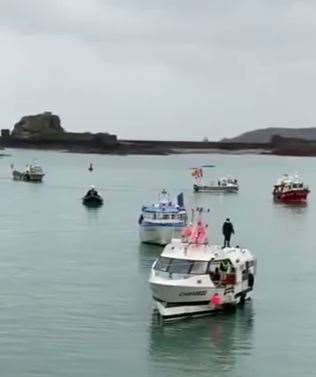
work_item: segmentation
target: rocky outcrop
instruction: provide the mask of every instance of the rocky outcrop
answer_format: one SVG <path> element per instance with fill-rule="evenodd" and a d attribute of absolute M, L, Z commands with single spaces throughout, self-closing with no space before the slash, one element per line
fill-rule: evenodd
<path fill-rule="evenodd" d="M 11 134 L 9 129 L 1 129 L 0 145 L 13 148 L 29 148 L 53 150 L 60 150 L 76 152 L 91 153 L 114 153 L 118 146 L 117 136 L 106 132 L 98 133 L 94 133 L 86 132 L 82 133 L 76 132 L 66 132 L 63 128 L 59 117 L 49 112 L 45 112 L 37 115 L 31 115 L 22 117 L 20 121 L 14 125 L 14 128 Z"/>
<path fill-rule="evenodd" d="M 59 116 L 55 115 L 50 112 L 43 112 L 45 113 L 35 115 L 31 115 L 22 117 L 20 121 L 14 125 L 14 128 L 12 132 L 12 136 L 25 139 L 45 135 L 51 135 L 64 133 L 64 129 L 62 128 Z"/>

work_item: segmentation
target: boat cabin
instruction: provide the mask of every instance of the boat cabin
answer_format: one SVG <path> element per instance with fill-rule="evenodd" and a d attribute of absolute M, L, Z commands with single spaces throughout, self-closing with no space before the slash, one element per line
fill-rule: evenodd
<path fill-rule="evenodd" d="M 159 257 L 153 267 L 156 272 L 164 275 L 168 274 L 170 279 L 177 278 L 188 278 L 193 275 L 208 275 L 213 283 L 217 287 L 224 287 L 228 285 L 234 285 L 250 279 L 249 277 L 255 273 L 256 263 L 255 259 L 249 259 L 237 256 L 241 250 L 238 248 L 233 250 L 234 257 L 231 258 L 224 255 L 218 259 L 212 258 L 209 260 L 198 260 L 174 258 L 163 256 Z"/>
<path fill-rule="evenodd" d="M 238 180 L 236 178 L 228 177 L 223 177 L 218 180 L 218 186 L 222 186 L 224 187 L 230 185 L 238 185 Z"/>
<path fill-rule="evenodd" d="M 181 222 L 186 223 L 187 219 L 186 211 L 183 205 L 183 194 L 179 194 L 177 198 L 177 202 L 172 202 L 169 198 L 169 196 L 166 190 L 162 190 L 159 196 L 159 201 L 149 206 L 143 206 L 141 215 L 139 221 L 141 225 L 143 222 L 158 223 L 160 222 L 165 224 L 167 222 L 176 223 Z"/>
<path fill-rule="evenodd" d="M 149 209 L 145 207 L 142 211 L 143 218 L 145 221 L 160 220 L 176 220 L 185 221 L 186 219 L 186 214 L 184 210 L 180 211 L 153 211 L 147 210 Z"/>
<path fill-rule="evenodd" d="M 284 175 L 284 177 L 280 179 L 274 187 L 275 192 L 297 191 L 304 190 L 308 189 L 308 186 L 304 184 L 302 180 L 296 175 L 294 176 Z"/>

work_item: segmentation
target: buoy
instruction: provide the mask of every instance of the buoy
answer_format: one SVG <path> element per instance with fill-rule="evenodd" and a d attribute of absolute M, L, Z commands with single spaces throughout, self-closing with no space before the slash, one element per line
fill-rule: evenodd
<path fill-rule="evenodd" d="M 215 293 L 211 298 L 211 302 L 214 306 L 218 306 L 222 304 L 222 297 L 217 293 Z"/>

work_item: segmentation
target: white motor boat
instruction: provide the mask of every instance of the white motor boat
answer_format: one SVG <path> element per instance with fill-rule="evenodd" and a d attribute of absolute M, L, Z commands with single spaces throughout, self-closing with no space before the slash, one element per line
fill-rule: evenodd
<path fill-rule="evenodd" d="M 224 177 L 217 179 L 217 182 L 212 182 L 205 184 L 203 179 L 204 175 L 202 168 L 194 168 L 192 174 L 195 180 L 193 187 L 194 192 L 214 192 L 231 193 L 235 193 L 239 191 L 239 184 L 238 179 L 231 177 Z"/>
<path fill-rule="evenodd" d="M 187 217 L 183 201 L 183 193 L 179 194 L 176 202 L 171 201 L 166 190 L 163 190 L 160 194 L 158 203 L 148 206 L 143 206 L 139 221 L 139 233 L 141 242 L 165 245 L 169 243 L 173 237 L 180 237 L 182 232 L 186 225 Z"/>
<path fill-rule="evenodd" d="M 35 163 L 31 163 L 33 164 L 27 164 L 27 165 L 24 171 L 18 171 L 13 168 L 12 171 L 13 179 L 16 180 L 31 182 L 42 182 L 42 180 L 45 174 L 44 173 L 42 168 L 39 164 Z"/>
<path fill-rule="evenodd" d="M 202 220 L 200 210 L 194 226 L 186 229 L 182 239 L 174 239 L 166 246 L 161 255 L 153 264 L 149 281 L 155 305 L 159 313 L 163 318 L 168 319 L 197 315 L 205 315 L 215 311 L 227 308 L 233 308 L 239 303 L 243 303 L 253 290 L 256 271 L 256 259 L 249 250 L 238 247 L 222 248 L 218 246 L 209 244 L 207 238 L 207 226 Z"/>

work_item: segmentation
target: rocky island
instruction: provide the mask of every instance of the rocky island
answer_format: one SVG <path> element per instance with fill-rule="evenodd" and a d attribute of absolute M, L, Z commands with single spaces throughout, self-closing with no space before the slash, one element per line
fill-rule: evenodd
<path fill-rule="evenodd" d="M 61 121 L 58 115 L 52 114 L 50 111 L 35 115 L 30 115 L 22 117 L 20 121 L 15 124 L 12 132 L 8 129 L 1 129 L 1 145 L 5 147 L 18 148 L 24 148 L 45 149 L 90 153 L 112 153 L 117 147 L 117 136 L 107 133 L 92 133 L 86 132 L 82 133 L 76 132 L 67 132 L 61 125 Z"/>
<path fill-rule="evenodd" d="M 105 132 L 96 133 L 84 132 L 68 132 L 62 127 L 60 117 L 50 112 L 45 112 L 40 114 L 24 116 L 14 125 L 13 130 L 2 128 L 0 142 L 1 147 L 55 150 L 80 153 L 116 154 L 124 155 L 129 154 L 141 154 L 164 155 L 179 153 L 232 153 L 236 154 L 247 153 L 304 156 L 316 156 L 316 128 L 301 128 L 297 129 L 271 128 L 256 130 L 240 135 L 235 138 L 215 142 L 211 142 L 206 139 L 202 141 L 168 141 L 146 140 L 128 140 L 118 139 L 116 135 Z"/>

